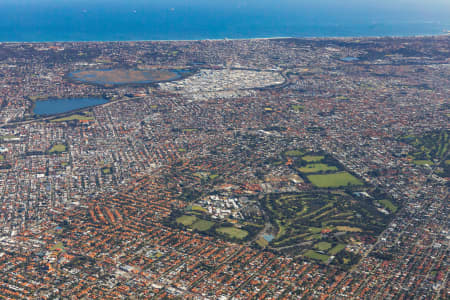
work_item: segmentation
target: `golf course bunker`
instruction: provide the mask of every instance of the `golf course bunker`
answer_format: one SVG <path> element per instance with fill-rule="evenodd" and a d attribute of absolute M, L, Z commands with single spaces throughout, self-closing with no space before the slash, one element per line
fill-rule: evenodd
<path fill-rule="evenodd" d="M 72 72 L 67 75 L 69 79 L 80 82 L 108 86 L 142 84 L 147 84 L 171 81 L 183 78 L 190 74 L 190 70 L 179 69 L 153 69 L 145 70 L 123 69 L 106 69 L 104 70 L 88 70 Z"/>

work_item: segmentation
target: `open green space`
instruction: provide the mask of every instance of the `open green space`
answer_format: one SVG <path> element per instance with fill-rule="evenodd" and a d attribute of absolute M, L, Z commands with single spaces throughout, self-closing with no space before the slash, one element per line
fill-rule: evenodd
<path fill-rule="evenodd" d="M 318 164 L 307 164 L 306 166 L 298 168 L 299 171 L 303 173 L 314 173 L 330 171 L 336 171 L 338 170 L 337 167 L 333 166 L 329 166 L 326 164 L 316 163 Z"/>
<path fill-rule="evenodd" d="M 351 185 L 362 185 L 363 183 L 358 179 L 349 173 L 345 171 L 331 174 L 327 174 L 311 175 L 307 176 L 308 180 L 314 185 L 321 188 L 328 188 L 343 187 Z"/>
<path fill-rule="evenodd" d="M 107 175 L 112 173 L 112 168 L 110 167 L 103 167 L 101 170 L 101 171 L 103 175 Z"/>
<path fill-rule="evenodd" d="M 419 165 L 427 165 L 431 166 L 435 164 L 432 161 L 428 160 L 414 160 L 414 162 L 413 160 L 414 164 Z"/>
<path fill-rule="evenodd" d="M 302 105 L 292 105 L 291 107 L 294 111 L 298 112 L 302 112 L 304 110 L 304 106 Z"/>
<path fill-rule="evenodd" d="M 328 242 L 320 242 L 316 244 L 315 243 L 314 248 L 315 248 L 322 251 L 329 250 L 332 246 L 332 244 Z"/>
<path fill-rule="evenodd" d="M 161 69 L 150 69 L 146 70 L 132 69 L 107 69 L 103 70 L 86 70 L 76 71 L 68 74 L 69 78 L 85 83 L 89 83 L 103 85 L 105 86 L 141 83 L 153 83 L 175 79 L 179 76 L 179 72 L 177 70 Z"/>
<path fill-rule="evenodd" d="M 206 212 L 208 211 L 204 208 L 198 205 L 193 205 L 191 209 L 194 211 Z"/>
<path fill-rule="evenodd" d="M 296 256 L 303 253 L 304 257 L 328 263 L 330 256 L 336 256 L 330 263 L 341 266 L 345 262 L 357 263 L 358 255 L 344 250 L 347 245 L 361 242 L 367 238 L 374 238 L 383 231 L 392 219 L 392 214 L 385 214 L 379 210 L 381 203 L 379 199 L 390 199 L 387 195 L 373 187 L 368 186 L 345 170 L 343 166 L 330 155 L 323 153 L 295 147 L 298 149 L 279 153 L 279 155 L 268 159 L 267 167 L 277 168 L 281 165 L 305 180 L 309 179 L 315 186 L 308 186 L 308 189 L 300 192 L 277 192 L 267 193 L 260 197 L 248 196 L 250 201 L 257 201 L 264 214 L 264 218 L 240 220 L 230 219 L 216 220 L 208 217 L 208 212 L 199 205 L 190 206 L 190 202 L 182 217 L 178 214 L 176 221 L 194 230 L 236 241 L 252 241 L 260 247 L 264 248 L 268 247 L 284 254 Z M 198 169 L 188 173 L 190 178 L 204 182 L 210 181 L 217 170 Z M 270 234 L 271 238 L 267 240 L 260 236 L 265 233 Z M 267 178 L 270 171 L 261 174 L 260 178 Z M 226 179 L 226 174 L 220 174 L 220 179 Z M 329 172 L 325 174 L 313 174 L 320 172 Z M 334 187 L 327 190 L 321 187 Z M 196 198 L 201 197 L 199 193 Z"/>
<path fill-rule="evenodd" d="M 0 161 L 3 161 L 5 159 L 4 155 L 1 155 L 0 153 Z"/>
<path fill-rule="evenodd" d="M 335 100 L 348 100 L 348 97 L 344 96 L 339 96 L 335 98 L 337 99 Z"/>
<path fill-rule="evenodd" d="M 314 234 L 312 235 L 305 236 L 307 237 L 305 239 L 306 241 L 317 240 L 321 239 L 322 235 L 320 234 Z"/>
<path fill-rule="evenodd" d="M 196 211 L 192 211 L 191 213 L 197 214 L 200 216 L 198 217 L 193 215 L 183 215 L 175 219 L 175 222 L 183 225 L 194 230 L 204 232 L 209 230 L 216 224 L 215 222 L 202 219 L 200 217 L 203 214 Z"/>
<path fill-rule="evenodd" d="M 61 153 L 66 151 L 67 149 L 66 150 L 66 145 L 62 144 L 56 144 L 54 145 L 53 145 L 51 149 L 50 148 L 49 153 Z"/>
<path fill-rule="evenodd" d="M 401 137 L 400 140 L 414 147 L 415 148 L 408 153 L 408 157 L 412 159 L 413 163 L 417 165 L 427 165 L 437 167 L 436 172 L 439 176 L 446 177 L 450 177 L 450 165 L 446 163 L 446 159 L 450 146 L 450 138 L 449 140 L 450 130 L 441 130 L 439 131 L 434 131 L 419 135 L 412 134 Z"/>
<path fill-rule="evenodd" d="M 309 231 L 314 234 L 320 233 L 322 230 L 322 228 L 313 227 L 309 227 L 308 230 Z"/>
<path fill-rule="evenodd" d="M 200 219 L 199 220 L 194 223 L 193 223 L 191 227 L 196 230 L 201 231 L 208 231 L 215 224 L 214 222 Z"/>
<path fill-rule="evenodd" d="M 266 240 L 263 237 L 259 238 L 256 242 L 260 247 L 264 248 L 268 246 L 269 244 L 267 240 Z"/>
<path fill-rule="evenodd" d="M 275 238 L 268 244 L 273 248 L 289 254 L 291 247 L 300 243 L 304 249 L 311 250 L 308 255 L 325 262 L 329 259 L 328 255 L 317 257 L 317 251 L 324 251 L 331 255 L 338 253 L 348 244 L 358 240 L 360 236 L 375 236 L 384 230 L 392 217 L 381 213 L 373 201 L 368 201 L 364 198 L 358 197 L 352 193 L 347 193 L 343 190 L 325 191 L 316 189 L 307 192 L 293 193 L 267 194 L 260 202 L 266 212 L 270 222 L 277 231 Z M 339 261 L 333 262 L 339 265 Z"/>
<path fill-rule="evenodd" d="M 390 200 L 384 199 L 383 200 L 379 200 L 380 205 L 381 204 L 392 213 L 395 213 L 397 211 L 398 207 L 391 202 Z"/>
<path fill-rule="evenodd" d="M 49 249 L 52 251 L 64 251 L 65 249 L 65 248 L 62 242 L 58 242 Z"/>
<path fill-rule="evenodd" d="M 338 231 L 349 232 L 362 232 L 362 229 L 358 227 L 344 226 L 336 226 L 336 228 Z"/>
<path fill-rule="evenodd" d="M 304 155 L 304 152 L 303 152 L 299 150 L 289 150 L 291 151 L 286 151 L 285 154 L 287 156 L 298 157 Z"/>
<path fill-rule="evenodd" d="M 210 180 L 213 180 L 217 178 L 218 177 L 220 176 L 217 174 L 211 174 L 209 177 Z"/>
<path fill-rule="evenodd" d="M 324 263 L 327 263 L 330 257 L 327 255 L 321 254 L 316 252 L 312 250 L 307 250 L 304 255 L 305 257 L 320 261 Z"/>
<path fill-rule="evenodd" d="M 77 120 L 78 121 L 86 121 L 95 119 L 91 116 L 84 115 L 80 114 L 74 114 L 69 116 L 55 119 L 54 119 L 49 122 L 61 122 Z"/>
<path fill-rule="evenodd" d="M 210 174 L 209 172 L 196 172 L 192 174 L 194 176 L 205 179 L 208 178 L 209 178 Z"/>
<path fill-rule="evenodd" d="M 189 215 L 184 215 L 182 216 L 177 218 L 176 221 L 176 222 L 184 225 L 185 226 L 189 226 L 193 224 L 197 219 L 197 217 Z"/>
<path fill-rule="evenodd" d="M 324 159 L 324 156 L 316 155 L 305 155 L 307 156 L 303 156 L 302 159 L 303 160 L 307 162 L 318 162 Z"/>
<path fill-rule="evenodd" d="M 333 255 L 335 255 L 347 247 L 346 246 L 345 244 L 339 244 L 337 245 L 328 251 L 328 254 Z"/>
<path fill-rule="evenodd" d="M 286 239 L 296 236 L 302 235 L 306 233 L 305 239 L 309 236 L 316 234 L 320 235 L 322 231 L 331 231 L 338 226 L 349 230 L 348 231 L 356 230 L 361 231 L 365 225 L 362 218 L 355 217 L 358 215 L 364 216 L 367 221 L 371 220 L 375 223 L 379 222 L 380 230 L 382 226 L 382 214 L 377 210 L 375 205 L 366 201 L 355 199 L 350 195 L 345 193 L 339 194 L 315 191 L 293 194 L 271 194 L 262 199 L 262 204 L 267 212 L 272 224 L 278 225 L 278 233 L 275 240 L 282 242 Z"/>
<path fill-rule="evenodd" d="M 228 235 L 231 238 L 240 239 L 244 239 L 248 234 L 248 232 L 244 230 L 233 227 L 219 227 L 221 228 L 217 228 L 216 231 L 222 234 Z"/>

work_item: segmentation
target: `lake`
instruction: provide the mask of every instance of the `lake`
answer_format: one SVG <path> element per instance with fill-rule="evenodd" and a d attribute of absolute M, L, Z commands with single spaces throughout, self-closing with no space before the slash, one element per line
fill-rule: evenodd
<path fill-rule="evenodd" d="M 101 98 L 68 98 L 64 99 L 51 99 L 40 101 L 36 101 L 34 106 L 33 113 L 39 116 L 46 116 L 64 113 L 84 108 L 91 107 L 107 103 L 108 100 Z"/>
<path fill-rule="evenodd" d="M 274 236 L 270 234 L 265 234 L 267 235 L 263 235 L 263 237 L 266 241 L 270 243 L 274 238 Z"/>
<path fill-rule="evenodd" d="M 347 62 L 358 61 L 359 59 L 355 57 L 345 57 L 340 60 Z"/>
<path fill-rule="evenodd" d="M 163 69 L 141 70 L 113 69 L 101 69 L 99 70 L 92 70 L 76 71 L 68 74 L 68 77 L 74 80 L 86 83 L 105 85 L 115 85 L 138 84 L 146 84 L 153 83 L 176 80 L 181 78 L 185 75 L 189 73 L 189 70 L 173 70 Z"/>

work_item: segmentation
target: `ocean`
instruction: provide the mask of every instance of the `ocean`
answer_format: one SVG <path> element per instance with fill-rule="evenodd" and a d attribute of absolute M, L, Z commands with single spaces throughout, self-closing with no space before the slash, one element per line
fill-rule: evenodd
<path fill-rule="evenodd" d="M 0 0 L 0 42 L 96 41 L 167 40 L 228 39 L 283 37 L 325 37 L 437 35 L 446 33 L 450 28 L 450 1 L 444 0 L 376 0 L 308 0 L 125 0 Z"/>

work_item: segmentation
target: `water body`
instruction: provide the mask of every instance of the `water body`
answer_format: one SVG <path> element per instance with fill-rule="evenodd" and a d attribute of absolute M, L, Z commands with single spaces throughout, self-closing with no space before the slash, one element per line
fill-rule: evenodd
<path fill-rule="evenodd" d="M 263 235 L 263 237 L 266 241 L 270 243 L 274 238 L 274 236 L 270 234 L 265 234 L 267 235 Z"/>
<path fill-rule="evenodd" d="M 76 71 L 68 74 L 68 77 L 81 82 L 102 85 L 114 85 L 137 84 L 145 84 L 176 80 L 182 78 L 185 74 L 189 73 L 189 70 L 139 70 L 107 69 L 97 69 L 99 70 Z"/>
<path fill-rule="evenodd" d="M 442 34 L 450 29 L 450 1 L 446 0 L 363 0 L 313 0 L 151 0 L 0 0 L 0 41 L 118 41 L 141 40 L 179 40 L 241 38 L 286 37 L 382 36 L 401 36 Z"/>
<path fill-rule="evenodd" d="M 33 113 L 39 116 L 46 116 L 64 113 L 80 109 L 99 105 L 104 104 L 108 102 L 108 100 L 101 98 L 68 98 L 66 99 L 51 99 L 40 101 L 36 101 L 34 106 Z"/>
<path fill-rule="evenodd" d="M 355 57 L 345 57 L 340 60 L 347 62 L 358 61 L 359 59 Z"/>

